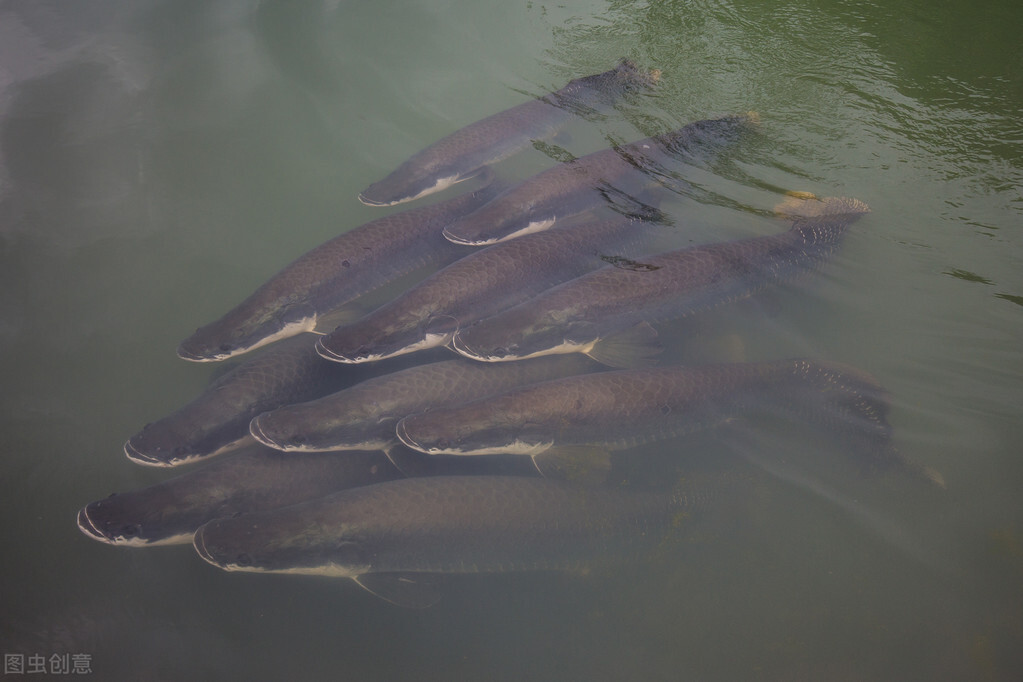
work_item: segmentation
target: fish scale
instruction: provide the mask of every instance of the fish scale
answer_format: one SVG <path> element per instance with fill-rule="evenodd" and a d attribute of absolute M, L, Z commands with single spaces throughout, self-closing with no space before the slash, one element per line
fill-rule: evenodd
<path fill-rule="evenodd" d="M 525 301 L 559 283 L 603 266 L 609 251 L 616 255 L 633 253 L 651 233 L 648 222 L 619 216 L 608 220 L 594 221 L 531 235 L 476 251 L 432 275 L 393 300 L 353 323 L 339 327 L 317 341 L 317 350 L 327 359 L 349 363 L 370 361 L 445 344 L 458 327 Z"/>
<path fill-rule="evenodd" d="M 482 204 L 496 193 L 496 187 L 488 187 L 443 202 L 398 213 L 371 221 L 342 234 L 307 252 L 272 277 L 242 302 L 219 319 L 198 329 L 178 347 L 178 356 L 191 361 L 219 361 L 260 347 L 278 339 L 314 329 L 318 318 L 415 270 L 447 264 L 466 254 L 468 250 L 453 245 L 441 235 L 442 228 L 456 216 Z"/>
<path fill-rule="evenodd" d="M 460 358 L 417 366 L 370 379 L 338 392 L 313 401 L 288 405 L 260 415 L 251 422 L 250 431 L 257 440 L 280 450 L 315 451 L 345 448 L 386 447 L 395 440 L 395 425 L 399 419 L 410 414 L 467 401 L 500 392 L 516 386 L 591 370 L 596 364 L 586 358 L 560 357 L 494 366 L 487 366 Z"/>
<path fill-rule="evenodd" d="M 587 116 L 599 108 L 611 105 L 624 94 L 648 87 L 658 80 L 659 72 L 641 72 L 632 61 L 623 59 L 610 71 L 573 80 L 560 90 L 484 118 L 449 135 L 412 156 L 384 179 L 371 185 L 358 196 L 366 205 L 383 206 L 404 203 L 439 191 L 473 176 L 480 168 L 499 161 L 530 145 L 535 141 L 551 138 L 577 115 Z"/>
<path fill-rule="evenodd" d="M 567 447 L 590 446 L 614 450 L 677 436 L 751 414 L 766 414 L 778 418 L 798 418 L 833 429 L 841 439 L 859 438 L 857 452 L 870 469 L 909 468 L 890 446 L 891 429 L 887 421 L 887 395 L 870 375 L 839 365 L 799 359 L 760 363 L 719 364 L 696 367 L 665 367 L 611 371 L 551 380 L 449 408 L 442 408 L 404 418 L 395 429 L 405 445 L 429 454 L 461 455 L 515 453 L 524 449 L 535 457 Z"/>
<path fill-rule="evenodd" d="M 585 352 L 597 357 L 600 340 L 642 322 L 652 323 L 679 318 L 749 296 L 769 286 L 810 273 L 835 251 L 846 229 L 869 209 L 863 203 L 850 199 L 836 198 L 823 200 L 819 215 L 797 218 L 787 233 L 693 247 L 642 258 L 643 268 L 621 268 L 610 265 L 565 282 L 524 303 L 456 332 L 451 347 L 462 355 L 484 361 L 512 360 L 550 353 Z"/>

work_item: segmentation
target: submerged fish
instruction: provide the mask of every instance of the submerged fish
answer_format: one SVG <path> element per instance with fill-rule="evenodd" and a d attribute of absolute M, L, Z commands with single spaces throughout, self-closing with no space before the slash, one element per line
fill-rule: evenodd
<path fill-rule="evenodd" d="M 490 116 L 457 131 L 414 155 L 386 178 L 371 185 L 358 196 L 362 203 L 375 206 L 393 205 L 413 200 L 444 189 L 475 175 L 484 167 L 507 157 L 538 140 L 552 137 L 577 114 L 585 114 L 593 109 L 611 105 L 625 93 L 647 87 L 656 82 L 659 72 L 642 72 L 630 60 L 622 60 L 615 69 L 599 74 L 573 80 L 561 90 Z"/>
<path fill-rule="evenodd" d="M 605 251 L 634 248 L 648 232 L 647 223 L 621 217 L 532 235 L 474 252 L 432 275 L 400 296 L 353 323 L 339 327 L 316 342 L 317 351 L 327 359 L 347 363 L 368 362 L 447 344 L 458 328 L 527 300 L 551 287 L 604 265 Z"/>
<path fill-rule="evenodd" d="M 675 530 L 683 512 L 702 502 L 702 489 L 696 485 L 667 493 L 581 488 L 538 478 L 507 476 L 451 476 L 404 479 L 345 491 L 292 507 L 212 521 L 196 530 L 194 547 L 205 560 L 223 570 L 307 574 L 350 578 L 374 594 L 402 606 L 427 607 L 438 599 L 429 592 L 428 574 L 500 572 L 530 570 L 580 570 L 605 561 L 636 561 L 639 551 L 653 546 Z"/>
<path fill-rule="evenodd" d="M 499 393 L 514 387 L 591 370 L 596 364 L 580 356 L 577 362 L 559 362 L 570 358 L 560 357 L 494 366 L 471 362 L 461 358 L 417 366 L 370 379 L 349 388 L 310 402 L 288 405 L 260 415 L 250 423 L 251 435 L 266 445 L 285 451 L 317 451 L 353 448 L 388 448 L 396 440 L 395 427 L 399 420 L 408 415 Z"/>
<path fill-rule="evenodd" d="M 759 363 L 664 367 L 612 371 L 551 380 L 452 407 L 440 408 L 401 419 L 395 432 L 406 446 L 430 454 L 467 455 L 515 454 L 532 456 L 541 472 L 545 470 L 544 456 L 554 469 L 574 465 L 570 456 L 592 457 L 594 451 L 624 449 L 697 431 L 752 414 L 763 414 L 783 420 L 795 417 L 830 428 L 843 443 L 856 445 L 854 454 L 865 456 L 868 470 L 880 470 L 902 465 L 890 445 L 887 394 L 870 375 L 839 365 L 799 359 Z"/>
<path fill-rule="evenodd" d="M 336 391 L 365 377 L 335 363 L 328 363 L 316 353 L 311 338 L 304 336 L 283 341 L 266 352 L 244 362 L 214 380 L 201 395 L 172 414 L 146 426 L 125 443 L 125 454 L 136 463 L 155 466 L 174 466 L 216 454 L 236 444 L 248 436 L 248 424 L 256 415 L 289 403 L 307 401 Z"/>
<path fill-rule="evenodd" d="M 656 334 L 648 323 L 680 318 L 749 296 L 769 286 L 793 279 L 814 269 L 836 250 L 847 228 L 869 210 L 865 204 L 854 199 L 830 198 L 815 203 L 813 214 L 797 217 L 789 231 L 775 235 L 692 247 L 641 259 L 643 267 L 617 267 L 613 264 L 559 285 L 526 302 L 456 331 L 450 345 L 455 351 L 470 358 L 491 362 L 515 360 L 549 354 L 580 352 L 608 365 L 622 367 L 638 365 L 650 358 Z"/>
<path fill-rule="evenodd" d="M 261 445 L 253 445 L 246 449 L 218 458 L 206 466 L 142 489 L 113 495 L 85 506 L 78 514 L 78 526 L 87 535 L 99 541 L 126 546 L 150 546 L 191 542 L 195 529 L 212 519 L 282 507 L 316 498 L 344 489 L 377 483 L 402 476 L 380 451 L 350 451 L 342 453 L 285 454 Z"/>
<path fill-rule="evenodd" d="M 364 224 L 332 239 L 304 254 L 271 278 L 241 303 L 217 321 L 200 328 L 178 347 L 178 356 L 191 361 L 219 361 L 254 349 L 279 339 L 316 329 L 322 318 L 347 303 L 418 269 L 445 265 L 466 253 L 440 236 L 442 228 L 456 217 L 481 205 L 497 191 L 488 187 L 438 204 L 390 215 Z"/>
<path fill-rule="evenodd" d="M 476 246 L 492 244 L 549 228 L 560 220 L 608 204 L 635 204 L 632 194 L 652 183 L 651 177 L 661 175 L 677 161 L 736 142 L 756 119 L 756 115 L 748 114 L 694 122 L 676 131 L 596 152 L 548 169 L 506 190 L 485 205 L 455 220 L 444 229 L 444 236 L 456 243 Z"/>

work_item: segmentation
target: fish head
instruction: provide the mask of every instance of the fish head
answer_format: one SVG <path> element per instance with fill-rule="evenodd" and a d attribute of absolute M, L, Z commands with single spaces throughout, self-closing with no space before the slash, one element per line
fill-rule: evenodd
<path fill-rule="evenodd" d="M 134 462 L 143 465 L 164 467 L 181 465 L 214 455 L 232 448 L 246 437 L 245 426 L 248 420 L 244 414 L 234 419 L 222 420 L 204 419 L 205 415 L 194 410 L 183 409 L 160 420 L 147 424 L 124 444 L 125 455 Z"/>
<path fill-rule="evenodd" d="M 353 525 L 340 519 L 319 514 L 314 501 L 282 509 L 244 514 L 209 521 L 198 528 L 193 537 L 193 546 L 203 559 L 223 570 L 236 571 L 325 575 L 335 577 L 355 577 L 367 571 L 370 563 L 369 554 Z"/>
<path fill-rule="evenodd" d="M 425 319 L 377 320 L 372 315 L 355 323 L 337 329 L 317 341 L 316 350 L 322 356 L 332 361 L 353 364 L 376 361 L 446 345 L 459 324 L 455 318 L 447 315 L 429 317 Z"/>
<path fill-rule="evenodd" d="M 581 352 L 585 352 L 594 339 L 590 325 L 584 322 L 569 320 L 567 315 L 554 312 L 535 316 L 527 304 L 510 309 L 498 315 L 480 321 L 455 333 L 450 346 L 459 354 L 479 361 L 492 362 L 512 361 L 548 355 Z"/>
<path fill-rule="evenodd" d="M 282 407 L 259 415 L 250 422 L 250 433 L 258 441 L 278 450 L 300 452 L 316 452 L 347 449 L 378 449 L 393 441 L 394 428 L 399 416 L 375 412 L 371 406 L 362 404 L 338 406 L 337 401 L 328 396 L 327 400 L 319 400 Z"/>
<path fill-rule="evenodd" d="M 507 409 L 495 408 L 489 401 L 481 400 L 455 408 L 432 410 L 403 418 L 396 427 L 397 437 L 408 447 L 432 455 L 487 455 L 508 454 L 533 456 L 549 449 L 554 444 L 550 433 L 535 422 L 530 414 L 521 415 L 511 406 Z"/>
<path fill-rule="evenodd" d="M 590 113 L 587 108 L 602 105 L 610 105 L 623 95 L 648 90 L 659 82 L 661 74 L 660 70 L 645 71 L 639 68 L 635 61 L 623 57 L 614 68 L 605 72 L 572 80 L 562 89 L 548 97 L 548 100 L 585 116 Z"/>
<path fill-rule="evenodd" d="M 516 201 L 508 203 L 502 201 L 500 194 L 495 200 L 475 211 L 452 222 L 443 229 L 443 237 L 456 244 L 478 247 L 489 246 L 529 234 L 550 229 L 555 223 L 556 215 L 539 214 L 533 215 L 533 206 Z"/>
<path fill-rule="evenodd" d="M 174 487 L 160 484 L 143 490 L 111 495 L 107 498 L 90 503 L 80 510 L 78 516 L 78 528 L 88 536 L 96 540 L 116 545 L 139 547 L 189 542 L 193 531 L 200 522 L 197 512 L 208 507 L 208 499 L 195 500 L 175 494 Z"/>
<path fill-rule="evenodd" d="M 297 294 L 289 293 L 279 296 L 270 296 L 262 290 L 258 290 L 251 297 L 224 316 L 211 324 L 199 328 L 179 345 L 177 355 L 183 359 L 198 362 L 220 361 L 243 354 L 282 339 L 315 329 L 317 318 L 315 310 Z"/>

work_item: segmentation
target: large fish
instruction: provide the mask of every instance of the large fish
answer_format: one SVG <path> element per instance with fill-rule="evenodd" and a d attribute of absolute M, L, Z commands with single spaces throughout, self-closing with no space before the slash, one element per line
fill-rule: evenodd
<path fill-rule="evenodd" d="M 703 489 L 695 484 L 669 493 L 583 488 L 542 479 L 508 476 L 449 476 L 404 479 L 345 491 L 286 508 L 211 521 L 195 531 L 194 546 L 203 559 L 224 570 L 323 575 L 350 578 L 374 594 L 399 605 L 424 607 L 436 602 L 437 596 L 428 592 L 428 574 L 500 572 L 530 570 L 578 570 L 608 561 L 636 561 L 640 551 L 670 537 L 686 511 L 702 502 Z"/>
<path fill-rule="evenodd" d="M 291 403 L 307 401 L 337 391 L 370 375 L 326 361 L 315 352 L 311 338 L 304 336 L 286 340 L 263 353 L 240 364 L 214 380 L 202 394 L 172 414 L 146 426 L 126 442 L 125 451 L 128 457 L 137 463 L 154 466 L 174 466 L 216 454 L 237 444 L 248 437 L 248 423 L 260 413 Z"/>
<path fill-rule="evenodd" d="M 748 114 L 694 122 L 676 131 L 592 153 L 541 172 L 503 192 L 485 205 L 455 220 L 444 229 L 444 236 L 456 243 L 476 246 L 492 244 L 549 228 L 565 218 L 608 204 L 626 211 L 635 204 L 634 195 L 654 183 L 654 178 L 667 176 L 680 159 L 691 159 L 737 141 L 756 119 L 756 115 Z"/>
<path fill-rule="evenodd" d="M 395 431 L 405 445 L 428 454 L 457 455 L 519 454 L 532 457 L 541 471 L 601 463 L 607 452 L 683 435 L 744 417 L 757 416 L 780 420 L 798 419 L 827 428 L 871 472 L 902 468 L 911 470 L 892 448 L 887 394 L 870 375 L 839 365 L 799 359 L 760 363 L 662 367 L 611 371 L 551 380 L 452 407 L 435 409 L 400 420 Z"/>
<path fill-rule="evenodd" d="M 264 444 L 284 451 L 316 451 L 345 449 L 388 448 L 396 441 L 395 426 L 405 416 L 502 392 L 514 387 L 591 370 L 598 365 L 587 358 L 578 357 L 578 362 L 559 362 L 570 358 L 562 356 L 494 366 L 469 361 L 461 358 L 427 364 L 372 378 L 346 389 L 310 402 L 289 405 L 259 415 L 250 424 L 251 434 Z"/>
<path fill-rule="evenodd" d="M 364 224 L 332 239 L 304 254 L 271 278 L 241 303 L 217 321 L 200 328 L 178 347 L 178 356 L 191 361 L 219 361 L 254 349 L 282 338 L 317 329 L 323 318 L 344 305 L 405 275 L 420 269 L 442 266 L 464 255 L 465 251 L 441 237 L 441 229 L 456 217 L 481 205 L 497 191 L 489 187 L 440 203 L 390 215 Z"/>
<path fill-rule="evenodd" d="M 327 359 L 347 363 L 367 362 L 447 344 L 458 328 L 527 300 L 551 287 L 604 265 L 606 258 L 620 257 L 650 233 L 645 222 L 619 216 L 612 219 L 535 234 L 474 252 L 432 275 L 400 296 L 353 323 L 340 327 L 317 340 L 317 351 Z"/>
<path fill-rule="evenodd" d="M 414 155 L 386 178 L 369 186 L 359 197 L 363 204 L 378 206 L 393 205 L 413 200 L 444 189 L 473 176 L 486 166 L 501 160 L 538 140 L 552 137 L 577 114 L 585 115 L 593 109 L 611 105 L 623 94 L 650 86 L 657 80 L 659 72 L 642 72 L 630 60 L 622 60 L 614 70 L 574 80 L 560 90 L 488 117 L 455 132 Z"/>
<path fill-rule="evenodd" d="M 143 489 L 113 495 L 85 506 L 78 514 L 78 526 L 86 534 L 94 539 L 116 545 L 141 546 L 188 543 L 197 528 L 211 519 L 282 507 L 320 497 L 343 489 L 378 483 L 402 476 L 380 451 L 350 451 L 343 453 L 318 453 L 286 454 L 255 443 L 245 449 L 219 458 L 200 468 Z"/>
<path fill-rule="evenodd" d="M 869 210 L 865 204 L 855 199 L 832 198 L 813 202 L 806 216 L 797 217 L 789 231 L 769 236 L 698 246 L 644 258 L 637 262 L 610 265 L 554 287 L 536 298 L 456 331 L 450 345 L 456 352 L 474 359 L 491 362 L 515 360 L 549 354 L 582 352 L 610 366 L 634 366 L 650 359 L 656 334 L 648 323 L 680 318 L 749 296 L 765 288 L 812 271 L 836 250 L 847 228 Z"/>

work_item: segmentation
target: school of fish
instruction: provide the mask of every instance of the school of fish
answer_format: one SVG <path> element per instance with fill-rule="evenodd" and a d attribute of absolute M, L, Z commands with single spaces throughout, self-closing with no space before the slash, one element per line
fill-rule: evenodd
<path fill-rule="evenodd" d="M 756 134 L 759 116 L 743 112 L 694 122 L 679 129 L 584 154 L 524 179 L 498 178 L 498 162 L 573 125 L 590 125 L 654 89 L 662 75 L 623 58 L 615 67 L 473 123 L 421 150 L 356 197 L 365 205 L 386 207 L 411 202 L 473 179 L 471 191 L 351 227 L 290 263 L 244 300 L 179 343 L 178 356 L 192 362 L 217 362 L 243 355 L 192 401 L 127 438 L 123 451 L 132 462 L 156 468 L 205 463 L 152 486 L 94 501 L 78 511 L 77 527 L 94 540 L 127 547 L 190 543 L 201 558 L 222 570 L 342 576 L 392 604 L 422 609 L 441 598 L 435 579 L 442 574 L 536 570 L 576 570 L 636 560 L 678 531 L 678 520 L 728 494 L 740 477 L 693 471 L 657 486 L 630 486 L 619 472 L 644 461 L 634 453 L 656 452 L 684 472 L 686 438 L 747 420 L 789 421 L 818 428 L 834 440 L 834 451 L 871 476 L 892 472 L 943 487 L 940 473 L 904 458 L 893 445 L 886 391 L 870 374 L 834 361 L 806 358 L 682 365 L 661 362 L 667 326 L 803 278 L 821 268 L 869 208 L 861 199 L 800 194 L 779 198 L 777 233 L 715 243 L 665 245 L 664 199 L 687 187 L 686 166 L 742 151 L 743 141 Z M 669 440 L 681 443 L 667 454 L 648 445 Z M 358 305 L 381 295 L 374 309 Z"/>

